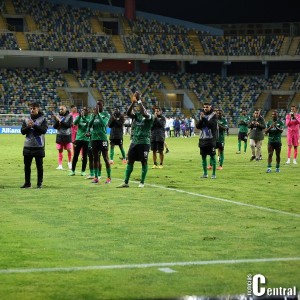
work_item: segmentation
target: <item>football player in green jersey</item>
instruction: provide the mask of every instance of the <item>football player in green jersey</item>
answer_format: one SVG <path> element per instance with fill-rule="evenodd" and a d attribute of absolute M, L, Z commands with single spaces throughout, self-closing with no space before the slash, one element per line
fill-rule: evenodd
<path fill-rule="evenodd" d="M 132 129 L 132 141 L 129 148 L 128 153 L 128 159 L 126 168 L 125 175 L 124 183 L 117 187 L 121 188 L 125 188 L 129 187 L 129 179 L 133 169 L 135 161 L 140 161 L 142 165 L 142 169 L 140 183 L 138 187 L 143 189 L 146 176 L 148 169 L 148 157 L 150 149 L 150 138 L 152 125 L 154 120 L 153 115 L 148 112 L 144 106 L 140 97 L 139 92 L 135 92 L 132 98 L 132 102 L 126 113 L 128 117 L 132 118 L 134 125 Z M 133 110 L 137 103 L 136 111 Z"/>
<path fill-rule="evenodd" d="M 95 176 L 92 182 L 96 184 L 99 182 L 99 172 L 101 161 L 100 163 L 100 158 L 99 153 L 102 154 L 106 166 L 107 178 L 105 182 L 107 184 L 111 183 L 111 167 L 109 162 L 108 151 L 107 125 L 110 118 L 109 112 L 104 111 L 104 105 L 103 100 L 98 100 L 97 105 L 94 110 L 94 114 L 93 114 L 89 123 L 88 130 L 87 134 L 91 136 L 91 140 L 93 157 L 93 168 Z"/>
<path fill-rule="evenodd" d="M 280 172 L 280 162 L 281 144 L 282 146 L 281 139 L 281 135 L 283 131 L 284 125 L 282 121 L 278 119 L 278 113 L 275 109 L 272 113 L 272 120 L 268 121 L 266 126 L 265 133 L 269 135 L 268 140 L 268 164 L 267 173 L 271 173 L 272 162 L 272 158 L 274 150 L 275 150 L 276 156 L 276 172 Z"/>
<path fill-rule="evenodd" d="M 217 170 L 223 170 L 224 155 L 225 137 L 226 131 L 228 127 L 228 123 L 226 118 L 223 115 L 223 110 L 221 109 L 217 109 L 216 111 L 218 123 L 218 136 L 216 142 L 216 149 L 218 149 L 219 163 L 219 167 L 217 167 Z M 210 158 L 210 166 L 207 167 L 207 169 L 212 169 L 212 161 Z"/>
<path fill-rule="evenodd" d="M 224 155 L 225 137 L 226 131 L 228 128 L 228 123 L 226 118 L 224 117 L 222 109 L 218 109 L 217 111 L 218 127 L 219 129 L 218 134 L 218 138 L 216 144 L 216 148 L 218 149 L 219 157 L 219 167 L 216 169 L 221 170 L 223 169 Z"/>
<path fill-rule="evenodd" d="M 240 116 L 238 124 L 239 128 L 238 135 L 238 150 L 236 153 L 236 154 L 240 154 L 241 152 L 241 143 L 243 140 L 244 144 L 244 154 L 246 153 L 248 136 L 248 124 L 250 120 L 248 115 L 247 117 L 247 112 L 244 108 L 242 111 L 242 115 Z"/>
<path fill-rule="evenodd" d="M 86 176 L 85 172 L 87 163 L 87 160 L 88 146 L 90 138 L 86 136 L 86 134 L 89 122 L 89 118 L 88 111 L 87 107 L 83 107 L 82 111 L 80 113 L 75 119 L 73 123 L 76 127 L 77 129 L 73 144 L 74 152 L 73 158 L 72 161 L 72 168 L 69 174 L 67 175 L 71 176 L 75 176 L 75 172 L 76 166 L 80 152 L 82 152 L 82 161 L 81 176 Z"/>

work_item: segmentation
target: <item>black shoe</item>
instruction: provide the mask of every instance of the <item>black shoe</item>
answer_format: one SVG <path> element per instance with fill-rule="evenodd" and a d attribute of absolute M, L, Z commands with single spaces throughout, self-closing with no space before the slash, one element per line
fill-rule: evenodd
<path fill-rule="evenodd" d="M 37 189 L 41 189 L 42 188 L 42 184 L 37 184 Z"/>
<path fill-rule="evenodd" d="M 31 184 L 29 183 L 25 183 L 19 188 L 23 188 L 28 189 L 26 188 L 31 188 Z"/>
<path fill-rule="evenodd" d="M 169 149 L 167 148 L 165 153 L 169 153 Z"/>
<path fill-rule="evenodd" d="M 250 161 L 252 161 L 257 157 L 254 156 L 253 155 L 250 159 Z"/>

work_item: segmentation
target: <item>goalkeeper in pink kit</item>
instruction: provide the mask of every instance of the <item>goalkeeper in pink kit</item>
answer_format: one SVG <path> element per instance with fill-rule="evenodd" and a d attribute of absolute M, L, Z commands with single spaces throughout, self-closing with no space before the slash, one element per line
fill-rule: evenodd
<path fill-rule="evenodd" d="M 296 161 L 298 153 L 299 137 L 299 132 L 300 116 L 297 112 L 296 106 L 292 105 L 294 106 L 291 106 L 291 111 L 290 113 L 286 115 L 287 136 L 288 152 L 287 154 L 288 158 L 286 164 L 290 164 L 290 159 L 291 155 L 292 147 L 294 147 L 294 155 L 293 164 L 297 164 L 297 161 Z"/>

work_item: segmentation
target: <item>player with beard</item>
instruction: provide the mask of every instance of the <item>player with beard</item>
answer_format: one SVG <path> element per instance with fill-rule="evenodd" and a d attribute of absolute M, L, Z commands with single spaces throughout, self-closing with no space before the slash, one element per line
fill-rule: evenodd
<path fill-rule="evenodd" d="M 208 178 L 207 169 L 207 155 L 209 155 L 212 163 L 212 172 L 211 179 L 216 179 L 216 144 L 218 133 L 218 122 L 216 114 L 212 109 L 212 105 L 208 103 L 203 103 L 203 109 L 200 114 L 198 122 L 196 124 L 196 129 L 200 129 L 199 138 L 199 143 L 200 153 L 202 158 L 203 174 L 200 178 Z"/>

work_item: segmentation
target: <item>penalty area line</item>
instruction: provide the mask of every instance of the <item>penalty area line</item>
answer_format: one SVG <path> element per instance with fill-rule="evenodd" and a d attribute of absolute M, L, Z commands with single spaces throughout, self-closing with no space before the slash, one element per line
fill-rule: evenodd
<path fill-rule="evenodd" d="M 275 209 L 259 206 L 240 202 L 212 196 L 196 193 L 178 189 L 152 184 L 150 184 L 146 183 L 146 185 L 157 188 L 173 191 L 190 195 L 214 200 L 232 204 L 242 206 L 249 207 L 274 213 L 287 215 L 290 216 L 296 217 L 300 218 L 300 214 L 287 212 Z"/>
<path fill-rule="evenodd" d="M 295 217 L 300 218 L 300 214 L 287 212 L 275 209 L 259 206 L 240 202 L 222 198 L 218 197 L 215 197 L 211 196 L 187 191 L 174 188 L 167 187 L 154 184 L 146 183 L 146 186 L 148 186 L 176 192 L 187 194 L 193 196 L 205 198 L 223 202 L 232 204 L 242 206 L 248 207 L 256 209 L 270 212 L 280 214 L 282 214 Z M 130 181 L 130 183 L 138 183 L 140 182 L 134 181 Z M 124 180 L 116 178 L 117 180 L 124 181 Z"/>
<path fill-rule="evenodd" d="M 40 268 L 34 268 L 22 269 L 18 268 L 14 269 L 0 269 L 0 274 L 10 274 L 23 273 L 24 274 L 35 273 L 65 272 L 86 271 L 98 270 L 117 269 L 124 269 L 161 268 L 181 266 L 203 266 L 207 265 L 230 264 L 258 263 L 278 262 L 291 261 L 300 261 L 300 257 L 293 257 L 289 258 L 271 258 L 251 259 L 229 260 L 198 261 L 186 262 L 178 262 L 160 263 L 138 264 L 113 265 L 95 266 L 69 267 Z"/>

